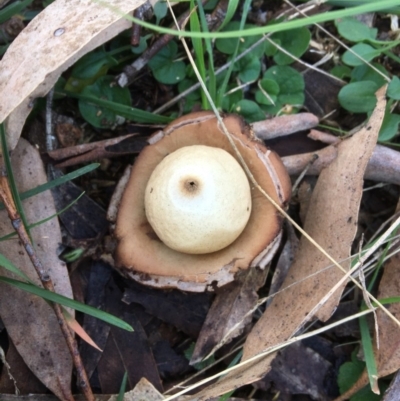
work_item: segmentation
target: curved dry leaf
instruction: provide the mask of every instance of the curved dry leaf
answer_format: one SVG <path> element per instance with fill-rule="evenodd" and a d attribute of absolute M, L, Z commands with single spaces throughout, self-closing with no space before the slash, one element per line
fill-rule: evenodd
<path fill-rule="evenodd" d="M 66 399 L 70 392 L 70 385 L 72 366 L 72 362 L 56 317 L 51 307 L 42 299 L 0 282 L 0 314 L 8 333 L 20 354 L 33 373 L 52 391 L 61 399 Z M 54 218 L 44 224 L 35 227 L 31 231 L 37 254 L 40 259 L 49 272 L 57 292 L 68 297 L 73 298 L 66 265 L 57 257 L 57 249 L 62 240 L 58 220 Z M 46 182 L 46 174 L 38 151 L 22 138 L 12 156 L 12 166 L 19 191 L 26 191 Z M 0 253 L 9 259 L 36 283 L 41 285 L 29 258 L 19 240 L 15 237 L 0 243 Z M 56 213 L 51 193 L 47 191 L 28 199 L 22 203 L 29 223 L 35 223 Z M 4 209 L 0 214 L 0 237 L 12 232 L 12 227 L 7 214 Z M 20 279 L 1 267 L 1 275 Z"/>
<path fill-rule="evenodd" d="M 89 0 L 57 0 L 44 9 L 38 16 L 34 18 L 12 43 L 0 63 L 0 122 L 6 121 L 6 127 L 9 150 L 14 149 L 18 141 L 24 122 L 31 110 L 34 100 L 47 94 L 54 85 L 62 72 L 76 62 L 82 56 L 115 36 L 122 31 L 130 27 L 131 23 L 120 15 L 128 14 L 145 2 L 142 0 L 111 0 L 107 2 L 108 8 L 100 2 Z M 119 12 L 112 10 L 116 8 Z"/>
<path fill-rule="evenodd" d="M 264 284 L 269 271 L 269 266 L 263 269 L 255 268 L 242 272 L 235 277 L 235 281 L 223 287 L 217 291 L 217 294 L 208 313 L 197 340 L 190 362 L 191 365 L 195 365 L 215 352 L 224 345 L 240 335 L 252 320 L 253 312 L 257 304 L 258 298 L 257 290 Z"/>
<path fill-rule="evenodd" d="M 321 173 L 311 201 L 304 228 L 335 260 L 344 260 L 350 256 L 350 248 L 356 232 L 359 204 L 361 197 L 364 172 L 375 145 L 383 118 L 386 104 L 384 87 L 377 92 L 378 103 L 367 125 L 351 138 L 338 145 L 338 155 L 335 161 Z M 323 270 L 332 263 L 303 236 L 295 260 L 282 287 L 289 290 L 279 292 L 248 336 L 244 348 L 243 361 L 290 338 L 310 319 L 309 312 L 319 307 L 316 317 L 325 320 L 332 314 L 340 296 L 342 289 L 335 292 L 333 297 L 324 305 L 320 304 L 321 300 L 343 275 L 342 271 L 335 267 Z M 231 373 L 215 384 L 197 394 L 197 400 L 203 400 L 219 395 L 257 380 L 269 371 L 274 355 L 272 354 L 242 367 Z M 349 260 L 342 265 L 349 267 Z"/>

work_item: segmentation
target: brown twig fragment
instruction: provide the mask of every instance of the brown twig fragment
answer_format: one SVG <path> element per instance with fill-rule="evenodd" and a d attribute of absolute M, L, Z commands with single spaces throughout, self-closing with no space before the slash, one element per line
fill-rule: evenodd
<path fill-rule="evenodd" d="M 0 186 L 0 197 L 5 206 L 12 225 L 16 231 L 35 269 L 44 288 L 49 291 L 55 292 L 53 283 L 49 275 L 35 252 L 34 247 L 17 211 L 8 182 L 6 167 L 1 165 Z M 78 379 L 78 383 L 88 401 L 95 401 L 94 396 L 90 387 L 88 378 L 78 351 L 77 344 L 69 328 L 60 305 L 56 303 L 51 303 L 58 320 L 62 332 L 72 357 L 77 373 Z M 71 395 L 70 400 L 73 401 L 74 399 Z"/>
<path fill-rule="evenodd" d="M 145 146 L 144 139 L 138 139 L 138 148 L 136 149 L 129 145 L 123 149 L 117 152 L 112 150 L 112 146 L 116 145 L 135 136 L 133 133 L 120 137 L 89 143 L 48 151 L 49 156 L 56 162 L 55 167 L 60 168 L 71 166 L 81 163 L 89 162 L 97 159 L 113 157 L 131 153 L 138 152 Z"/>
<path fill-rule="evenodd" d="M 307 130 L 316 126 L 319 122 L 318 117 L 311 113 L 301 113 L 294 115 L 285 115 L 252 123 L 251 125 L 255 135 L 259 138 L 265 140 L 288 135 L 297 132 Z"/>
<path fill-rule="evenodd" d="M 122 88 L 132 83 L 139 71 L 146 66 L 149 60 L 153 57 L 172 40 L 176 36 L 167 34 L 162 36 L 154 42 L 152 46 L 145 50 L 140 57 L 139 57 L 130 65 L 124 68 L 124 72 L 117 76 L 117 82 Z M 224 14 L 222 13 L 223 7 L 228 5 L 228 0 L 221 0 L 220 2 L 221 6 L 217 6 L 216 11 L 214 12 L 209 20 L 209 29 L 216 29 L 224 20 L 219 17 Z M 180 16 L 178 23 L 180 28 L 183 27 L 190 15 L 190 9 Z M 204 4 L 209 0 L 202 0 L 202 4 Z M 176 29 L 174 24 L 170 29 Z"/>

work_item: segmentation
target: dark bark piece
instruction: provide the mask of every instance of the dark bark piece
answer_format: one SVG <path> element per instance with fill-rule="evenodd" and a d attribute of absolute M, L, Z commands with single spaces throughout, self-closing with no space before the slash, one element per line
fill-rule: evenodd
<path fill-rule="evenodd" d="M 90 240 L 95 239 L 105 233 L 108 228 L 108 223 L 106 219 L 106 212 L 97 203 L 84 194 L 80 199 L 65 211 L 58 216 L 72 240 Z M 62 210 L 81 195 L 82 190 L 70 181 L 53 189 L 52 192 L 57 211 Z M 56 172 L 57 176 L 63 175 L 61 172 Z"/>
<path fill-rule="evenodd" d="M 123 319 L 133 327 L 134 332 L 130 332 L 114 327 L 111 328 L 107 343 L 102 356 L 97 367 L 99 379 L 103 393 L 118 393 L 125 370 L 128 374 L 127 389 L 128 390 L 133 388 L 143 376 L 154 385 L 158 390 L 162 391 L 162 385 L 158 372 L 156 363 L 149 345 L 147 336 L 140 322 L 137 318 L 121 300 L 122 294 L 116 284 L 111 280 L 107 286 L 106 293 L 106 308 L 108 312 Z"/>
<path fill-rule="evenodd" d="M 264 284 L 269 268 L 264 269 L 252 268 L 247 271 L 242 272 L 233 283 L 227 285 L 219 290 L 210 309 L 205 322 L 199 335 L 190 363 L 192 365 L 196 364 L 208 356 L 210 352 L 214 351 L 241 334 L 252 318 L 252 309 L 256 306 L 258 299 L 258 295 L 256 291 Z"/>
<path fill-rule="evenodd" d="M 208 293 L 187 293 L 175 290 L 165 291 L 146 287 L 138 283 L 131 281 L 128 288 L 124 291 L 123 301 L 128 304 L 135 303 L 143 306 L 148 313 L 173 326 L 187 334 L 193 338 L 197 338 L 205 319 L 211 303 L 212 295 Z"/>
<path fill-rule="evenodd" d="M 192 369 L 189 365 L 189 361 L 182 355 L 177 354 L 170 346 L 168 342 L 163 339 L 155 344 L 152 348 L 155 359 L 156 360 L 159 373 L 162 379 L 169 378 L 175 378 L 182 375 Z"/>
<path fill-rule="evenodd" d="M 101 310 L 104 310 L 105 306 L 105 290 L 107 282 L 110 280 L 112 272 L 111 268 L 112 267 L 101 261 L 94 261 L 91 266 L 91 270 L 87 287 L 86 304 Z M 97 345 L 99 348 L 104 349 L 110 332 L 110 325 L 100 320 L 86 314 L 84 314 L 83 327 L 86 332 Z M 87 343 L 82 341 L 80 345 L 80 351 L 88 377 L 90 378 L 95 370 L 99 361 L 102 357 L 102 353 Z"/>
<path fill-rule="evenodd" d="M 320 401 L 327 401 L 331 399 L 331 394 L 332 389 L 326 387 L 326 379 L 333 376 L 332 364 L 318 353 L 301 342 L 297 342 L 289 346 L 279 353 L 273 362 L 271 372 L 257 385 L 265 386 L 272 381 L 274 385 L 280 392 L 290 394 L 306 394 L 310 395 L 312 399 Z"/>
<path fill-rule="evenodd" d="M 303 74 L 305 82 L 305 105 L 310 112 L 321 118 L 340 108 L 338 100 L 338 94 L 344 83 L 339 80 L 320 73 L 317 71 L 309 69 Z"/>

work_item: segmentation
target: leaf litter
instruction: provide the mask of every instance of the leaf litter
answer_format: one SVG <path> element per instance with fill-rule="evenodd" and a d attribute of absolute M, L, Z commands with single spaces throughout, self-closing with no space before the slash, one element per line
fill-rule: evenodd
<path fill-rule="evenodd" d="M 48 304 L 42 299 L 10 286 L 4 283 L 0 283 L 1 292 L 0 313 L 7 330 L 19 353 L 34 374 L 49 388 L 62 399 L 71 391 L 70 386 L 72 363 L 55 315 Z M 66 264 L 59 259 L 57 255 L 61 237 L 60 227 L 57 219 L 53 219 L 31 230 L 37 252 L 41 259 L 48 268 L 58 293 L 72 298 L 72 291 L 69 280 Z M 47 181 L 47 177 L 39 154 L 36 149 L 22 138 L 12 156 L 12 166 L 19 191 L 26 191 Z M 18 239 L 14 238 L 0 243 L 0 252 L 20 268 L 36 284 L 41 285 L 22 245 Z M 56 213 L 53 200 L 49 192 L 45 192 L 23 202 L 26 215 L 30 223 L 34 223 Z M 2 210 L 0 221 L 0 237 L 7 234 L 12 230 L 6 210 Z M 3 268 L 2 275 L 16 278 Z"/>
<path fill-rule="evenodd" d="M 380 127 L 382 123 L 386 101 L 384 87 L 377 93 L 378 103 L 367 125 L 349 139 L 340 143 L 337 158 L 320 175 L 311 200 L 304 226 L 304 230 L 322 246 L 333 257 L 337 260 L 348 270 L 350 266 L 351 247 L 357 228 L 357 219 L 362 192 L 364 172 L 377 140 Z M 315 317 L 325 321 L 331 316 L 337 305 L 344 287 L 345 282 L 325 304 L 318 303 L 343 276 L 343 272 L 331 264 L 329 260 L 304 237 L 302 237 L 296 257 L 282 286 L 283 289 L 290 288 L 289 296 L 284 290 L 277 294 L 271 304 L 249 334 L 244 345 L 243 357 L 244 361 L 267 349 L 287 340 L 302 328 L 306 322 Z M 202 400 L 223 394 L 233 389 L 257 380 L 269 371 L 275 353 L 236 370 L 198 394 L 197 399 Z M 320 306 L 318 310 L 310 316 L 310 312 Z"/>

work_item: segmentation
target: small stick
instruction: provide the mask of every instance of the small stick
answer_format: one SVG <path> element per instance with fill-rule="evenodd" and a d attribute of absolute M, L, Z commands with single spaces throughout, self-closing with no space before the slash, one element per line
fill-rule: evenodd
<path fill-rule="evenodd" d="M 55 292 L 53 283 L 49 275 L 37 255 L 27 232 L 16 209 L 11 192 L 7 178 L 7 173 L 4 165 L 1 166 L 0 185 L 0 197 L 6 208 L 12 225 L 16 231 L 38 275 L 43 287 L 49 291 Z M 63 314 L 61 306 L 56 303 L 51 303 L 58 320 L 62 332 L 72 357 L 77 373 L 78 379 L 78 383 L 88 401 L 96 401 L 90 387 L 88 378 L 78 351 L 77 344 L 70 330 Z M 75 399 L 71 396 L 70 400 L 73 401 Z"/>
<path fill-rule="evenodd" d="M 140 57 L 135 60 L 132 64 L 124 68 L 124 72 L 117 76 L 116 81 L 122 88 L 132 83 L 134 79 L 140 70 L 146 66 L 149 60 L 169 43 L 175 36 L 173 35 L 165 34 L 155 41 L 152 46 L 145 50 Z M 190 9 L 180 16 L 178 23 L 180 28 L 185 24 L 187 20 L 190 15 Z M 216 26 L 222 22 L 219 17 L 221 12 L 217 6 L 218 13 L 218 18 L 210 18 L 211 23 L 214 30 Z M 226 0 L 221 0 L 220 3 L 225 3 L 227 4 Z M 202 0 L 202 3 L 204 4 L 209 0 Z M 176 27 L 172 25 L 172 29 L 176 29 Z"/>
<path fill-rule="evenodd" d="M 252 123 L 251 126 L 255 135 L 260 139 L 267 140 L 301 131 L 308 130 L 316 126 L 319 122 L 318 117 L 311 113 L 300 113 L 293 115 L 285 115 Z"/>
<path fill-rule="evenodd" d="M 132 27 L 131 44 L 133 46 L 137 46 L 140 44 L 140 40 L 141 26 L 135 23 L 134 23 Z M 138 19 L 143 20 L 144 9 L 143 6 L 139 6 L 134 12 L 134 17 Z"/>

